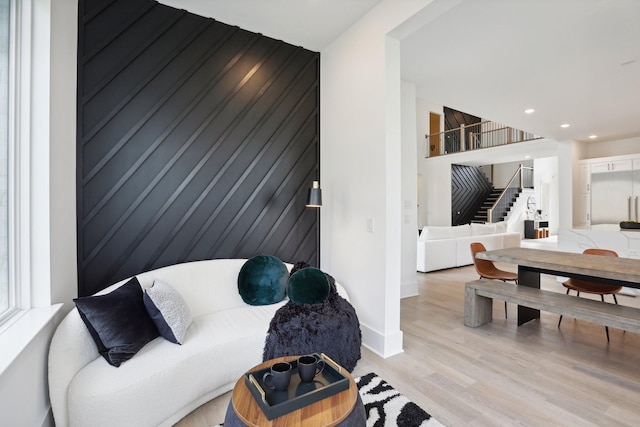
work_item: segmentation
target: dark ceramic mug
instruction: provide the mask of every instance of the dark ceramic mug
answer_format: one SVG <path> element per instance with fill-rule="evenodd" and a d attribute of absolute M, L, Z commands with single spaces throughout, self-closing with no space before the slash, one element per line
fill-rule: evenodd
<path fill-rule="evenodd" d="M 263 375 L 263 383 L 269 388 L 274 389 L 278 391 L 286 391 L 289 385 L 291 377 L 292 367 L 290 363 L 286 362 L 279 362 L 272 365 L 269 371 L 265 372 Z M 268 383 L 269 378 L 271 384 Z"/>
<path fill-rule="evenodd" d="M 298 358 L 298 372 L 300 377 L 303 382 L 310 382 L 318 375 L 323 371 L 325 364 L 324 360 L 320 359 L 313 355 L 306 355 Z"/>

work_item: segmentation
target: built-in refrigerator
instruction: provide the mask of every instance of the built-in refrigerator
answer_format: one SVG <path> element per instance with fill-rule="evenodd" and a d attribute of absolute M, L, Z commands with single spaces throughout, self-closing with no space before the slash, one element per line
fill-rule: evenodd
<path fill-rule="evenodd" d="M 639 206 L 640 192 L 640 169 L 634 170 L 613 171 L 604 173 L 596 173 L 591 175 L 591 224 L 594 226 L 609 224 L 614 225 L 619 225 L 620 221 L 638 221 L 640 218 Z"/>

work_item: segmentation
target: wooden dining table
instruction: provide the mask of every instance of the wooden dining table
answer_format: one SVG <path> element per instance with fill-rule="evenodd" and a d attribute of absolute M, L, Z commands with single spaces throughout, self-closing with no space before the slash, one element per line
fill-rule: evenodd
<path fill-rule="evenodd" d="M 518 247 L 481 252 L 477 254 L 476 258 L 499 262 L 509 263 L 518 265 L 518 286 L 526 286 L 540 289 L 540 275 L 545 274 L 589 280 L 615 285 L 640 289 L 640 260 L 620 257 L 607 257 L 588 254 Z M 518 326 L 540 317 L 540 310 L 522 306 L 518 306 Z"/>

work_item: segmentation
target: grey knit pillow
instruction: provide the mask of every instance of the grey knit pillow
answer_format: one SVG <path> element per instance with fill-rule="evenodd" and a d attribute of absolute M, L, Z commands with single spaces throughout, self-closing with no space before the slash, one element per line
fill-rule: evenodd
<path fill-rule="evenodd" d="M 183 344 L 186 332 L 192 321 L 191 311 L 179 293 L 172 287 L 168 284 L 159 280 L 155 280 L 152 286 L 145 290 L 144 299 L 145 306 L 150 316 L 157 328 L 161 336 L 173 343 Z"/>

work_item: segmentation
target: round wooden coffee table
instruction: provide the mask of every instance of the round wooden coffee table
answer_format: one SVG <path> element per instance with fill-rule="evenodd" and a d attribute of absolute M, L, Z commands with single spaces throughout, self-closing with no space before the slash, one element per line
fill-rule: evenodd
<path fill-rule="evenodd" d="M 234 422 L 230 420 L 230 415 L 248 426 L 271 427 L 284 427 L 303 426 L 308 427 L 319 426 L 335 426 L 350 417 L 358 402 L 362 414 L 357 414 L 360 418 L 364 417 L 364 411 L 355 382 L 352 376 L 343 368 L 341 372 L 349 381 L 349 388 L 336 394 L 271 420 L 267 419 L 265 415 L 248 388 L 245 383 L 244 375 L 237 381 L 232 392 L 232 398 L 228 409 L 227 418 L 224 423 L 226 427 L 229 422 L 232 427 Z M 273 359 L 257 365 L 247 372 L 266 368 L 277 362 L 296 360 L 298 356 L 287 356 Z M 235 414 L 228 414 L 232 410 Z"/>

